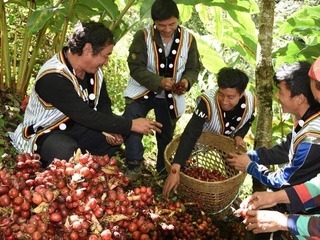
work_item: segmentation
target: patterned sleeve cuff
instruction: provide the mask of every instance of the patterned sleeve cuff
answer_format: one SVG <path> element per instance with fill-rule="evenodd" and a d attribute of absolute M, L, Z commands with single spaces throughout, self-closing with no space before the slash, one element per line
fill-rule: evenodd
<path fill-rule="evenodd" d="M 251 161 L 258 162 L 259 161 L 259 157 L 257 151 L 253 150 L 251 150 L 247 152 L 247 154 L 251 160 Z"/>
<path fill-rule="evenodd" d="M 290 215 L 288 216 L 287 225 L 288 229 L 290 232 L 291 233 L 296 236 L 299 235 L 298 229 L 297 227 L 297 223 L 299 216 L 297 215 Z"/>
<path fill-rule="evenodd" d="M 283 190 L 286 191 L 287 195 L 289 199 L 290 204 L 287 205 L 289 211 L 292 213 L 303 211 L 305 210 L 304 206 L 300 199 L 298 194 L 297 193 L 296 189 L 293 187 L 289 187 L 291 188 L 287 188 Z"/>

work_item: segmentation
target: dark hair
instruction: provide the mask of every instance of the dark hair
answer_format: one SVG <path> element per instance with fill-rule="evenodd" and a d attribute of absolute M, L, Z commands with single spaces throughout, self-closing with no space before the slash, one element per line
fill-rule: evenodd
<path fill-rule="evenodd" d="M 83 49 L 86 43 L 91 43 L 93 51 L 93 55 L 97 55 L 102 49 L 111 44 L 114 44 L 114 36 L 110 29 L 107 28 L 104 24 L 96 22 L 90 21 L 91 22 L 77 23 L 75 27 L 74 32 L 68 39 L 67 43 L 69 48 L 72 53 L 77 53 L 78 55 L 82 55 Z"/>
<path fill-rule="evenodd" d="M 223 89 L 228 88 L 236 88 L 239 94 L 242 94 L 245 90 L 247 86 L 249 79 L 246 73 L 242 72 L 241 70 L 235 69 L 229 67 L 225 67 L 221 69 L 220 70 L 217 75 L 217 79 L 218 87 Z"/>
<path fill-rule="evenodd" d="M 311 91 L 310 84 L 310 79 L 308 75 L 309 70 L 311 66 L 311 64 L 305 61 L 300 61 L 292 64 L 288 64 L 286 63 L 279 67 L 276 71 L 274 75 L 273 79 L 276 85 L 278 85 L 281 81 L 285 81 L 287 89 L 291 92 L 291 97 L 297 96 L 301 94 L 302 94 L 307 98 L 309 105 L 314 105 L 315 101 L 314 97 Z"/>
<path fill-rule="evenodd" d="M 175 18 L 179 19 L 179 11 L 176 3 L 172 0 L 155 0 L 151 8 L 151 16 L 154 22 L 155 21 L 161 21 L 166 20 L 172 17 L 177 17 Z"/>

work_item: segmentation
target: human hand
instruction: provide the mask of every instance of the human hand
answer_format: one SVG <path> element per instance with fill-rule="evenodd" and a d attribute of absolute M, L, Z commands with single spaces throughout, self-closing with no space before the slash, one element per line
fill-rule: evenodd
<path fill-rule="evenodd" d="M 187 91 L 189 83 L 188 80 L 184 79 L 182 79 L 182 80 L 178 82 L 173 85 L 172 90 L 175 94 L 180 95 L 184 94 Z"/>
<path fill-rule="evenodd" d="M 237 170 L 239 171 L 246 172 L 246 168 L 247 166 L 251 161 L 249 157 L 246 153 L 243 154 L 229 153 L 226 159 L 226 161 L 229 165 L 233 167 Z"/>
<path fill-rule="evenodd" d="M 261 192 L 256 192 L 252 194 L 252 195 L 248 197 L 240 204 L 240 208 L 247 209 L 260 209 L 269 208 L 274 206 L 280 203 L 288 204 L 291 202 L 290 201 L 287 194 L 285 190 L 278 190 L 280 191 L 270 192 L 265 191 Z"/>
<path fill-rule="evenodd" d="M 172 189 L 175 194 L 177 193 L 177 189 L 180 183 L 180 164 L 173 164 L 171 167 L 170 173 L 169 174 L 165 181 L 162 193 L 164 197 L 164 198 L 168 198 Z"/>
<path fill-rule="evenodd" d="M 238 136 L 236 136 L 235 138 L 234 136 L 235 146 L 237 150 L 241 150 L 241 149 L 245 151 L 247 150 L 246 142 L 244 141 L 242 137 Z"/>
<path fill-rule="evenodd" d="M 151 119 L 145 118 L 138 118 L 132 120 L 132 124 L 131 131 L 146 135 L 150 134 L 154 134 L 154 132 L 162 133 L 161 132 L 162 124 Z"/>
<path fill-rule="evenodd" d="M 171 91 L 171 90 L 174 85 L 174 83 L 173 78 L 172 78 L 166 77 L 168 78 L 163 78 L 161 81 L 160 85 L 163 90 L 167 91 Z"/>
<path fill-rule="evenodd" d="M 246 228 L 247 230 L 252 231 L 256 234 L 259 233 L 271 232 L 280 231 L 278 230 L 286 231 L 288 230 L 287 225 L 288 215 L 281 213 L 277 211 L 263 210 L 248 210 L 244 212 L 243 211 L 244 219 L 243 223 L 247 225 Z"/>
<path fill-rule="evenodd" d="M 106 138 L 107 143 L 113 146 L 121 145 L 124 141 L 123 136 L 119 134 L 112 134 L 104 132 L 103 133 L 103 134 Z"/>
<path fill-rule="evenodd" d="M 275 192 L 269 192 L 266 191 L 262 192 L 256 192 L 252 194 L 252 195 L 248 197 L 240 204 L 240 208 L 245 209 L 250 209 L 248 210 L 254 209 L 258 209 L 269 208 L 274 206 L 277 205 L 276 194 Z"/>

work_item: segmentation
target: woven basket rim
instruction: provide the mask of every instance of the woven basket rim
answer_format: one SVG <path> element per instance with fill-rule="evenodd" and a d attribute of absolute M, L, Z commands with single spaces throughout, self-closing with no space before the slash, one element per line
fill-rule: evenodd
<path fill-rule="evenodd" d="M 218 181 L 204 181 L 190 176 L 185 174 L 181 171 L 180 172 L 180 176 L 199 183 L 212 186 L 215 185 L 220 185 L 227 182 L 233 181 L 239 178 L 241 179 L 245 177 L 246 176 L 246 172 L 239 171 L 238 174 L 235 175 L 224 180 Z M 223 135 L 208 131 L 203 131 L 202 134 L 209 134 L 209 135 L 220 139 L 218 140 L 226 143 L 224 144 L 230 144 L 234 145 L 234 140 L 231 138 Z M 171 163 L 167 157 L 167 152 L 171 143 L 178 140 L 181 136 L 181 134 L 177 134 L 173 139 L 167 146 L 164 153 L 165 160 L 165 164 L 166 164 L 168 168 L 171 167 Z M 244 153 L 246 152 L 244 148 L 240 149 L 239 150 L 239 151 Z M 170 168 L 166 170 L 170 171 Z"/>

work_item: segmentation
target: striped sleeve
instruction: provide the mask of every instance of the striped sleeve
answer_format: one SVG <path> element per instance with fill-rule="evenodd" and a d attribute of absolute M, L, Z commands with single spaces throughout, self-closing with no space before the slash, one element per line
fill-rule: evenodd
<path fill-rule="evenodd" d="M 306 215 L 289 215 L 287 225 L 288 225 L 288 229 L 293 235 L 297 236 L 304 237 L 304 239 L 319 239 L 320 233 L 320 215 L 304 216 Z"/>
<path fill-rule="evenodd" d="M 317 176 L 303 184 L 296 185 L 291 188 L 289 188 L 285 189 L 286 192 L 290 201 L 291 209 L 292 212 L 297 212 L 306 210 L 314 208 L 320 206 L 320 174 L 317 175 Z"/>

